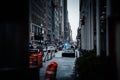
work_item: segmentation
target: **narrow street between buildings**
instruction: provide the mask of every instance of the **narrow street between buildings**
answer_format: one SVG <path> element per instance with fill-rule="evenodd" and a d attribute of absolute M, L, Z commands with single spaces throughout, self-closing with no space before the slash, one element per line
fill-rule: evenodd
<path fill-rule="evenodd" d="M 74 76 L 74 66 L 75 64 L 74 63 L 76 58 L 74 57 L 62 57 L 62 51 L 57 51 L 59 52 L 56 52 L 54 57 L 50 60 L 43 62 L 43 66 L 44 67 L 40 68 L 40 80 L 45 80 L 46 69 L 48 65 L 49 64 L 53 61 L 57 62 L 58 65 L 57 70 L 56 76 L 56 80 L 74 80 L 75 76 L 74 78 L 75 74 Z"/>

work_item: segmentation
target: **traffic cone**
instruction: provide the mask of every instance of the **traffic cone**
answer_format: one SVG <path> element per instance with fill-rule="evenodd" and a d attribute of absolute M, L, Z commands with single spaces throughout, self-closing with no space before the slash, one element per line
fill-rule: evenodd
<path fill-rule="evenodd" d="M 49 64 L 52 64 L 55 69 L 55 77 L 56 79 L 57 69 L 58 65 L 57 62 L 53 61 Z"/>
<path fill-rule="evenodd" d="M 54 80 L 55 76 L 55 66 L 54 68 L 53 64 L 49 64 L 47 67 L 45 76 L 46 80 Z"/>
<path fill-rule="evenodd" d="M 53 61 L 49 64 L 53 64 L 53 65 L 56 69 L 58 65 L 57 62 Z"/>

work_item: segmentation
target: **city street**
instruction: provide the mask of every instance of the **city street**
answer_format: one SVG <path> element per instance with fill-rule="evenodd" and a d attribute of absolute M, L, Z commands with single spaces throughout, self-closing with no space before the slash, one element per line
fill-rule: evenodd
<path fill-rule="evenodd" d="M 1 0 L 0 5 L 0 63 L 0 80 L 24 80 L 22 79 L 28 80 L 66 80 L 120 80 L 120 11 L 119 6 L 120 8 L 120 3 L 116 0 Z M 60 51 L 56 52 L 56 50 L 64 50 Z M 48 65 L 52 62 L 55 62 L 50 65 Z M 59 64 L 56 67 L 55 63 Z M 47 79 L 46 78 L 47 75 Z"/>
<path fill-rule="evenodd" d="M 40 80 L 45 80 L 46 67 L 47 67 L 49 63 L 53 61 L 57 62 L 58 65 L 57 70 L 56 79 L 59 80 L 74 80 L 74 66 L 75 58 L 71 57 L 63 57 L 61 56 L 62 52 L 63 51 L 57 51 L 59 52 L 55 53 L 55 56 L 50 60 L 43 62 L 43 66 L 44 67 L 40 68 Z"/>

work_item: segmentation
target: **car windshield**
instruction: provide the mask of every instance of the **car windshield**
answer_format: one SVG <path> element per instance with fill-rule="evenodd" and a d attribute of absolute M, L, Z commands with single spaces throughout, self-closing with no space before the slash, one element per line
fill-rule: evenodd
<path fill-rule="evenodd" d="M 52 46 L 47 46 L 50 47 L 54 47 Z"/>
<path fill-rule="evenodd" d="M 72 48 L 68 48 L 65 50 L 74 50 Z"/>

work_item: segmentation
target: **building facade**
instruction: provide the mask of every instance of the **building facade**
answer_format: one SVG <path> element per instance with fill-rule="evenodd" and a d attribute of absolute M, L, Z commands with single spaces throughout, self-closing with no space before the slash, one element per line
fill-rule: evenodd
<path fill-rule="evenodd" d="M 67 25 L 68 21 L 68 17 L 67 6 L 67 0 L 64 0 L 64 41 L 67 41 L 67 31 L 68 23 Z"/>
<path fill-rule="evenodd" d="M 0 80 L 6 80 L 10 79 L 11 80 L 15 80 L 19 79 L 20 80 L 24 78 L 25 79 L 30 80 L 34 80 L 32 79 L 38 80 L 40 79 L 39 74 L 39 68 L 35 67 L 31 68 L 29 66 L 29 57 L 28 53 L 29 35 L 29 16 L 29 0 L 20 0 L 14 1 L 7 0 L 3 1 L 0 1 L 0 11 L 1 9 L 0 16 L 1 14 L 0 21 L 0 49 L 1 53 L 0 60 Z M 4 4 L 6 5 L 3 5 Z M 35 74 L 37 75 L 34 75 Z"/>
<path fill-rule="evenodd" d="M 52 38 L 52 34 L 53 20 L 53 0 L 46 0 L 46 6 L 45 19 L 45 23 L 46 25 L 45 26 L 47 30 L 46 31 L 46 42 L 49 44 L 51 44 Z"/>
<path fill-rule="evenodd" d="M 30 0 L 29 3 L 29 27 L 30 25 L 29 32 L 30 32 L 29 41 L 30 43 L 35 42 L 41 42 L 41 40 L 44 40 L 43 34 L 44 26 L 45 22 L 44 24 L 45 20 L 45 14 L 44 16 L 45 10 L 45 1 L 41 0 Z"/>
<path fill-rule="evenodd" d="M 69 41 L 70 37 L 70 32 L 68 16 L 67 5 L 67 0 L 44 0 L 46 1 L 40 0 L 30 0 L 29 3 L 29 27 L 30 25 L 29 32 L 29 41 L 30 43 L 35 42 L 45 44 L 43 43 L 52 44 L 58 44 L 60 41 L 60 43 L 64 43 L 64 41 Z"/>
<path fill-rule="evenodd" d="M 120 36 L 119 38 L 120 31 L 120 27 L 119 29 L 120 23 L 120 9 L 117 8 L 120 6 L 117 0 L 81 0 L 80 3 L 80 19 L 81 35 L 81 49 L 88 50 L 90 50 L 95 49 L 98 56 L 102 54 L 106 55 L 110 57 L 111 67 L 112 65 L 112 70 L 110 71 L 114 72 L 110 75 L 111 79 L 119 80 L 120 78 L 120 63 L 119 65 L 120 59 L 120 51 L 119 47 L 120 43 L 119 44 Z"/>
<path fill-rule="evenodd" d="M 63 10 L 63 0 L 59 0 L 59 11 L 58 9 L 59 13 L 58 11 L 59 15 L 58 13 L 59 17 L 59 44 L 63 43 L 64 39 L 64 33 L 63 35 L 64 31 L 64 23 L 63 22 L 64 18 L 63 15 L 64 17 Z"/>
<path fill-rule="evenodd" d="M 80 21 L 81 35 L 81 49 L 88 50 L 94 49 L 94 26 L 95 26 L 93 21 L 94 19 L 93 11 L 94 13 L 92 6 L 93 8 L 91 1 L 89 0 L 83 0 L 85 1 L 81 0 L 80 7 Z"/>

